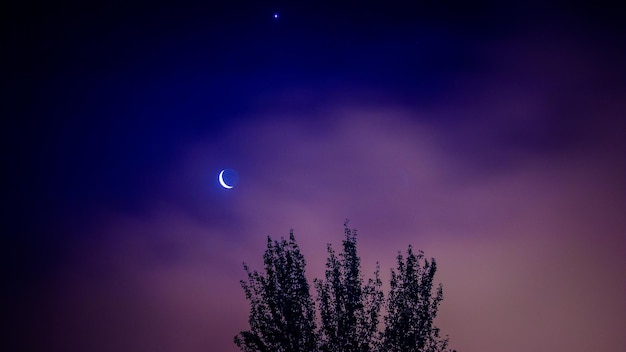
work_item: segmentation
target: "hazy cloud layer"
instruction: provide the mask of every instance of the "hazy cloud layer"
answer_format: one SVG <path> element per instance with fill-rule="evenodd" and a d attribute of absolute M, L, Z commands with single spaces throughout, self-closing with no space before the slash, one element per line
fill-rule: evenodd
<path fill-rule="evenodd" d="M 88 225 L 90 234 L 70 248 L 65 266 L 42 287 L 44 294 L 32 293 L 43 313 L 29 329 L 42 339 L 36 342 L 55 350 L 112 351 L 237 351 L 231 337 L 247 326 L 247 303 L 238 282 L 243 277 L 242 260 L 259 269 L 266 236 L 284 237 L 292 227 L 308 262 L 309 279 L 322 275 L 326 242 L 339 246 L 345 217 L 359 230 L 359 249 L 366 278 L 379 260 L 385 279 L 397 253 L 410 243 L 438 260 L 445 295 L 438 324 L 451 338 L 451 346 L 460 351 L 555 351 L 624 350 L 626 343 L 622 329 L 626 325 L 625 284 L 625 223 L 624 95 L 613 79 L 620 76 L 609 55 L 548 39 L 504 45 L 495 43 L 484 54 L 486 71 L 466 73 L 437 106 L 423 107 L 386 100 L 384 93 L 334 86 L 335 99 L 314 89 L 277 93 L 273 101 L 290 101 L 294 109 L 264 108 L 242 123 L 235 123 L 220 137 L 190 142 L 169 174 L 162 176 L 143 212 L 131 215 L 103 211 Z M 239 186 L 229 192 L 219 188 L 215 178 L 222 167 L 236 168 L 240 175 Z M 378 103 L 358 96 L 379 96 Z"/>

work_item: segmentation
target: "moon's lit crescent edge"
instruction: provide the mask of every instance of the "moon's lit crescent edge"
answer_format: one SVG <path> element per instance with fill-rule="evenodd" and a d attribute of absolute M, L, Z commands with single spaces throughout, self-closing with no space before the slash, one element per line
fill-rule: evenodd
<path fill-rule="evenodd" d="M 225 169 L 221 171 L 219 175 L 219 182 L 224 188 L 231 189 L 233 188 L 233 186 L 229 186 L 223 179 L 223 174 L 225 171 Z"/>

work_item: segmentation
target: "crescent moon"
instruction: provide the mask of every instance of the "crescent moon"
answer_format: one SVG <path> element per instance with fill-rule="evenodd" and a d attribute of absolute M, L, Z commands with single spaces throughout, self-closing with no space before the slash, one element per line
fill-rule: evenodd
<path fill-rule="evenodd" d="M 226 170 L 222 170 L 219 175 L 219 182 L 223 188 L 229 189 L 233 188 L 233 186 L 229 186 L 223 179 L 223 174 L 225 171 Z"/>

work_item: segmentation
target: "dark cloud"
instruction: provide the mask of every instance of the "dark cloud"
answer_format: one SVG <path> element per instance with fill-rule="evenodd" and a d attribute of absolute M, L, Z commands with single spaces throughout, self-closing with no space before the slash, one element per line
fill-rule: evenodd
<path fill-rule="evenodd" d="M 444 293 L 439 324 L 457 350 L 623 350 L 626 343 L 619 328 L 626 325 L 624 290 L 626 167 L 624 159 L 624 72 L 620 50 L 595 40 L 597 35 L 578 36 L 571 26 L 546 31 L 546 24 L 504 27 L 502 35 L 484 36 L 498 21 L 472 26 L 489 17 L 478 9 L 476 15 L 449 27 L 442 14 L 416 42 L 379 40 L 388 44 L 386 55 L 375 44 L 338 49 L 338 65 L 325 54 L 279 70 L 282 55 L 297 57 L 316 50 L 302 46 L 289 46 L 294 52 L 271 53 L 261 59 L 275 64 L 251 66 L 253 49 L 223 42 L 220 47 L 243 55 L 230 62 L 223 55 L 211 61 L 217 68 L 200 70 L 204 51 L 188 66 L 179 66 L 183 54 L 172 54 L 170 65 L 156 66 L 126 77 L 129 60 L 118 61 L 124 70 L 89 83 L 91 94 L 69 81 L 65 94 L 94 98 L 73 106 L 71 117 L 49 125 L 63 137 L 46 136 L 57 150 L 47 189 L 35 175 L 47 163 L 31 167 L 34 191 L 23 201 L 35 199 L 45 190 L 39 212 L 54 208 L 54 225 L 38 247 L 47 257 L 32 265 L 39 272 L 12 297 L 17 336 L 24 349 L 71 351 L 237 350 L 231 337 L 246 326 L 247 305 L 238 280 L 243 277 L 242 260 L 259 269 L 266 235 L 285 236 L 292 227 L 308 261 L 309 279 L 322 275 L 326 243 L 340 244 L 345 217 L 359 230 L 360 251 L 366 276 L 380 260 L 385 279 L 398 251 L 411 244 L 438 260 Z M 217 173 L 228 166 L 240 174 L 239 186 L 229 191 L 218 187 Z M 356 17 L 354 28 L 333 21 L 338 39 L 348 38 L 375 14 L 367 12 Z M 190 47 L 182 31 L 160 50 Z M 94 123 L 87 120 L 90 103 L 105 107 Z M 293 79 L 287 77 L 301 65 L 314 67 Z M 162 67 L 184 67 L 162 75 L 152 75 Z M 412 26 L 409 20 L 396 24 L 398 32 Z M 64 100 L 54 100 L 54 112 L 61 113 Z M 356 53 L 369 59 L 357 60 L 346 53 Z M 240 65 L 250 69 L 233 76 Z M 283 72 L 274 80 L 265 81 L 275 72 Z M 148 35 L 137 28 L 133 35 Z M 55 137 L 67 144 L 52 143 Z"/>
<path fill-rule="evenodd" d="M 373 272 L 375 261 L 381 261 L 385 278 L 397 252 L 411 243 L 439 261 L 445 297 L 439 322 L 458 350 L 487 349 L 517 351 L 539 349 L 583 351 L 597 347 L 618 350 L 625 344 L 618 328 L 626 323 L 623 313 L 624 239 L 624 164 L 615 146 L 624 144 L 612 128 L 621 103 L 593 88 L 611 71 L 579 54 L 569 61 L 571 51 L 538 45 L 527 56 L 529 42 L 495 49 L 490 57 L 509 63 L 485 76 L 465 78 L 460 91 L 471 91 L 436 108 L 335 98 L 315 110 L 268 108 L 243 124 L 233 123 L 220 137 L 211 136 L 185 147 L 170 175 L 164 179 L 141 215 L 107 214 L 89 226 L 92 235 L 74 245 L 66 264 L 49 283 L 55 295 L 44 294 L 42 323 L 32 334 L 49 336 L 45 343 L 63 350 L 198 350 L 215 349 L 236 351 L 231 337 L 246 326 L 246 302 L 238 285 L 242 260 L 259 269 L 265 235 L 284 236 L 292 226 L 309 262 L 309 278 L 322 275 L 325 243 L 340 244 L 342 220 L 348 216 L 360 231 L 360 247 L 365 273 Z M 235 167 L 242 177 L 234 191 L 220 189 L 215 179 L 220 167 Z M 285 93 L 276 100 L 307 101 L 308 91 Z M 53 334 L 40 331 L 49 323 L 54 326 Z M 446 118 L 447 114 L 464 114 L 460 117 Z"/>

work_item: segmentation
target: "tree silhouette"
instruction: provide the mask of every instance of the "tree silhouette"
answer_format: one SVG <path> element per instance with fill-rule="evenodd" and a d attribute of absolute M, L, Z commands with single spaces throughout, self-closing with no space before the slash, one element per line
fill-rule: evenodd
<path fill-rule="evenodd" d="M 292 229 L 288 241 L 283 238 L 279 241 L 272 241 L 268 235 L 267 242 L 267 248 L 264 255 L 264 274 L 250 270 L 246 263 L 243 268 L 247 271 L 248 281 L 241 281 L 246 297 L 250 301 L 251 307 L 249 319 L 250 330 L 240 332 L 234 339 L 238 347 L 246 352 L 312 352 L 317 350 L 314 302 L 310 295 L 309 286 L 305 277 L 305 261 L 297 245 Z"/>
<path fill-rule="evenodd" d="M 268 235 L 264 259 L 264 272 L 251 271 L 245 262 L 244 266 L 248 280 L 240 281 L 246 297 L 250 302 L 249 330 L 242 331 L 233 339 L 243 352 L 448 352 L 448 337 L 440 337 L 440 329 L 434 325 L 439 305 L 443 299 L 443 291 L 440 283 L 433 292 L 433 280 L 437 267 L 434 259 L 426 260 L 422 251 L 414 254 L 412 246 L 408 247 L 406 258 L 399 253 L 397 257 L 397 268 L 391 270 L 390 291 L 386 301 L 382 291 L 378 264 L 373 277 L 365 285 L 362 278 L 356 240 L 357 236 L 356 230 L 348 228 L 347 220 L 344 224 L 344 236 L 342 252 L 337 255 L 330 244 L 326 247 L 328 254 L 324 279 L 315 279 L 319 315 L 316 316 L 315 307 L 305 275 L 305 262 L 291 230 L 288 240 L 273 241 Z M 386 309 L 383 332 L 379 332 L 379 318 L 383 303 Z M 316 329 L 316 320 L 320 326 Z"/>
<path fill-rule="evenodd" d="M 344 224 L 345 239 L 343 241 L 343 251 L 337 256 L 329 243 L 327 250 L 329 255 L 326 265 L 325 280 L 315 280 L 315 286 L 317 290 L 321 324 L 319 332 L 319 342 L 320 350 L 324 352 L 367 352 L 375 349 L 380 309 L 383 302 L 383 297 L 378 266 L 374 274 L 374 279 L 369 279 L 365 286 L 360 272 L 360 259 L 357 254 L 356 241 L 356 231 L 347 227 L 347 220 Z"/>
<path fill-rule="evenodd" d="M 392 269 L 391 273 L 390 290 L 386 306 L 387 313 L 384 319 L 385 327 L 382 337 L 382 350 L 388 352 L 438 352 L 447 350 L 448 338 L 440 336 L 440 330 L 433 323 L 438 311 L 438 307 L 443 298 L 442 286 L 439 284 L 433 295 L 433 280 L 436 270 L 436 263 L 434 259 L 428 260 L 424 258 L 424 253 L 420 250 L 416 255 L 413 251 L 412 246 L 408 246 L 406 261 L 400 253 L 397 257 L 397 271 Z"/>

